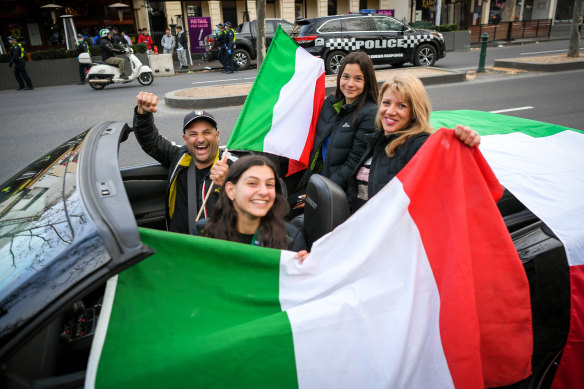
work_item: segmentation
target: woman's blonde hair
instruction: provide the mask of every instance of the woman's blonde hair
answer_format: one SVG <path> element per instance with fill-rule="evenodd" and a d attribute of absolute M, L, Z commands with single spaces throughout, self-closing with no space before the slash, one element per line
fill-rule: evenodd
<path fill-rule="evenodd" d="M 416 77 L 405 74 L 399 74 L 384 83 L 380 90 L 378 102 L 378 106 L 380 107 L 385 92 L 389 89 L 393 92 L 399 92 L 407 105 L 411 108 L 412 120 L 409 126 L 397 133 L 400 135 L 386 146 L 386 153 L 391 159 L 395 154 L 395 150 L 407 141 L 406 140 L 414 135 L 424 132 L 431 133 L 433 130 L 429 122 L 431 111 L 431 103 L 422 82 Z M 376 122 L 379 129 L 383 129 L 380 111 L 379 109 Z"/>

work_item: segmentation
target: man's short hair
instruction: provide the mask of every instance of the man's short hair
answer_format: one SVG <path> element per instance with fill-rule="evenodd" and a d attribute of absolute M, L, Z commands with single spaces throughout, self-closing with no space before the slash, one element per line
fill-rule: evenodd
<path fill-rule="evenodd" d="M 208 122 L 217 130 L 217 123 L 214 118 L 211 114 L 205 111 L 199 110 L 194 110 L 186 115 L 184 119 L 183 126 L 183 133 L 185 133 L 186 129 L 194 122 L 198 120 L 204 120 Z"/>
<path fill-rule="evenodd" d="M 176 25 L 176 29 L 178 29 L 182 30 L 182 28 L 179 24 L 177 27 Z"/>

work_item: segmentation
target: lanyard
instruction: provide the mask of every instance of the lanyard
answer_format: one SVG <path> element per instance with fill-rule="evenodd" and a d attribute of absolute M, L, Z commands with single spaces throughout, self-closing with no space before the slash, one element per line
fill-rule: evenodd
<path fill-rule="evenodd" d="M 252 238 L 251 245 L 255 246 L 259 246 L 259 242 L 256 241 L 258 233 L 257 229 Z"/>

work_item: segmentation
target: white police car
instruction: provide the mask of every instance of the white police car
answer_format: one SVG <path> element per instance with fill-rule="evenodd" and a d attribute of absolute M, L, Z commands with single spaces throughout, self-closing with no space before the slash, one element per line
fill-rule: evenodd
<path fill-rule="evenodd" d="M 350 14 L 346 15 L 337 15 L 313 18 L 297 19 L 293 30 L 290 36 L 295 39 L 297 43 L 313 55 L 321 57 L 325 61 L 326 73 L 331 74 L 337 73 L 340 64 L 345 56 L 352 51 L 363 51 L 367 53 L 374 64 L 391 64 L 395 67 L 399 67 L 405 63 L 410 62 L 417 66 L 432 66 L 440 58 L 445 57 L 445 45 L 443 36 L 438 32 L 430 30 L 416 30 L 390 16 L 374 14 Z"/>

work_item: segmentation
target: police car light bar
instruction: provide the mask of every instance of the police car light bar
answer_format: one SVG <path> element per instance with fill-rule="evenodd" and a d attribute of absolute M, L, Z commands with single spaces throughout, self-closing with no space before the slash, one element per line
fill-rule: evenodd
<path fill-rule="evenodd" d="M 358 12 L 361 14 L 373 14 L 375 13 L 375 9 L 363 9 Z"/>

